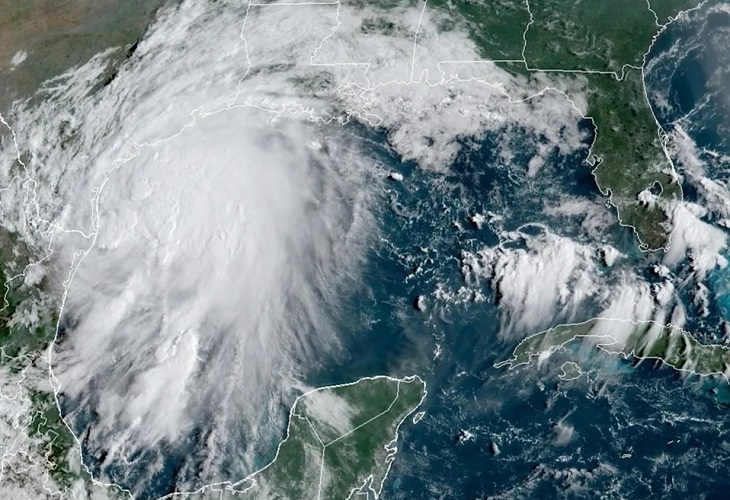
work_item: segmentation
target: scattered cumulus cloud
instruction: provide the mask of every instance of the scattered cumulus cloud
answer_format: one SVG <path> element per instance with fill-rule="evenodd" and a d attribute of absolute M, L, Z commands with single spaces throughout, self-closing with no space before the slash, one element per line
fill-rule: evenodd
<path fill-rule="evenodd" d="M 28 52 L 24 50 L 18 50 L 13 56 L 10 61 L 11 71 L 16 67 L 22 64 L 26 60 L 28 56 Z"/>
<path fill-rule="evenodd" d="M 525 336 L 539 330 L 559 318 L 564 320 L 572 317 L 578 306 L 596 293 L 599 285 L 595 261 L 598 254 L 594 248 L 582 245 L 570 239 L 547 231 L 537 236 L 524 235 L 521 239 L 524 247 L 512 247 L 505 245 L 485 248 L 477 252 L 463 252 L 461 260 L 462 270 L 466 281 L 473 285 L 483 280 L 497 293 L 497 300 L 504 313 L 503 320 L 503 334 Z"/>
<path fill-rule="evenodd" d="M 209 471 L 216 468 L 236 436 L 252 452 L 271 432 L 282 403 L 300 388 L 301 369 L 336 349 L 339 339 L 331 323 L 342 289 L 356 283 L 368 243 L 379 232 L 374 212 L 379 183 L 370 175 L 372 166 L 357 140 L 343 133 L 341 125 L 351 119 L 387 130 L 388 140 L 401 157 L 430 170 L 445 170 L 461 149 L 461 141 L 491 132 L 525 130 L 541 139 L 542 146 L 528 166 L 530 175 L 539 175 L 545 157 L 554 150 L 564 153 L 583 148 L 586 137 L 577 124 L 586 107 L 583 79 L 541 75 L 527 81 L 479 58 L 465 31 L 440 32 L 437 12 L 416 3 L 390 10 L 348 5 L 254 6 L 188 0 L 164 11 L 109 85 L 90 93 L 107 67 L 107 52 L 45 84 L 42 103 L 17 103 L 10 114 L 26 164 L 19 165 L 9 135 L 2 136 L 2 223 L 54 258 L 35 278 L 48 274 L 59 288 L 70 278 L 63 316 L 64 332 L 52 364 L 78 429 L 91 411 L 98 417 L 88 430 L 88 449 L 105 455 L 104 466 L 133 459 L 141 449 L 175 447 L 203 421 L 211 430 L 196 443 Z M 545 230 L 536 235 L 512 233 L 498 246 L 461 254 L 462 271 L 468 286 L 490 285 L 503 312 L 503 335 L 524 335 L 575 316 L 579 307 L 596 300 L 610 317 L 647 319 L 672 306 L 674 291 L 666 282 L 655 287 L 622 273 L 620 286 L 608 290 L 596 264 L 600 258 L 610 267 L 621 258 L 613 249 L 584 244 Z M 701 208 L 688 203 L 675 213 L 677 231 L 663 264 L 672 269 L 687 255 L 698 277 L 723 265 L 724 234 L 701 220 Z M 557 214 L 586 213 L 585 227 L 597 233 L 606 224 L 596 203 L 571 202 L 550 208 Z M 392 32 L 362 32 L 367 19 L 393 20 Z M 542 471 L 570 482 L 595 471 Z M 465 288 L 453 293 L 460 300 L 483 301 L 485 297 Z M 723 190 L 707 186 L 707 198 L 720 200 Z M 253 467 L 250 452 L 239 467 Z M 12 60 L 21 65 L 26 56 L 19 53 Z M 561 439 L 572 437 L 566 423 Z"/>
<path fill-rule="evenodd" d="M 689 259 L 689 264 L 697 279 L 701 280 L 715 267 L 727 267 L 727 260 L 722 254 L 727 245 L 727 238 L 724 231 L 700 219 L 708 213 L 703 207 L 690 203 L 683 203 L 674 211 L 674 231 L 672 235 L 670 247 L 664 257 L 663 262 L 670 267 L 675 266 L 685 259 Z"/>

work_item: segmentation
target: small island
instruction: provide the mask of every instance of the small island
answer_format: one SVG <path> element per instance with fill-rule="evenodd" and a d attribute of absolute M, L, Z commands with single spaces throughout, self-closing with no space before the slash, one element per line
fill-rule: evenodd
<path fill-rule="evenodd" d="M 565 362 L 561 367 L 561 372 L 558 376 L 559 379 L 565 381 L 570 381 L 578 379 L 582 375 L 582 371 L 579 365 L 573 362 Z"/>

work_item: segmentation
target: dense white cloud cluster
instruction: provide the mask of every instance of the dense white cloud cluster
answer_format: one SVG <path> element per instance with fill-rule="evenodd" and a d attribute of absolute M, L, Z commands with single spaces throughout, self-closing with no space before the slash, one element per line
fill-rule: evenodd
<path fill-rule="evenodd" d="M 63 335 L 53 355 L 53 368 L 76 430 L 86 427 L 86 445 L 109 466 L 126 462 L 134 475 L 136 459 L 151 474 L 161 469 L 169 449 L 186 445 L 189 436 L 205 428 L 181 474 L 180 486 L 188 485 L 185 478 L 214 479 L 235 448 L 243 457 L 235 466 L 250 473 L 255 456 L 247 451 L 268 449 L 271 431 L 279 428 L 280 409 L 301 384 L 301 370 L 336 350 L 339 341 L 331 323 L 346 287 L 354 294 L 367 245 L 377 233 L 372 202 L 378 195 L 380 179 L 357 137 L 323 115 L 333 101 L 302 94 L 293 80 L 298 72 L 281 67 L 262 77 L 262 67 L 248 66 L 246 43 L 240 36 L 245 9 L 190 1 L 166 12 L 107 87 L 90 92 L 105 70 L 104 55 L 48 84 L 44 103 L 16 108 L 14 124 L 27 172 L 8 159 L 5 180 L 14 196 L 3 197 L 5 223 L 22 230 L 29 243 L 50 249 L 49 272 L 64 289 Z M 238 89 L 257 99 L 231 106 L 239 80 L 250 69 L 250 77 Z M 263 33 L 278 33 L 272 25 L 250 23 L 251 39 L 263 39 Z M 143 490 L 149 478 L 135 476 L 134 489 Z M 284 98 L 296 104 L 277 106 L 266 99 Z M 293 38 L 294 47 L 279 47 L 279 51 L 303 50 Z M 143 450 L 160 450 L 156 457 L 138 455 Z"/>
<path fill-rule="evenodd" d="M 40 410 L 33 400 L 39 397 L 37 391 L 50 392 L 49 381 L 43 368 L 43 359 L 39 357 L 30 358 L 25 356 L 14 359 L 0 368 L 0 485 L 3 496 L 11 499 L 73 498 L 79 500 L 107 500 L 120 491 L 93 485 L 79 477 L 64 484 L 51 474 L 48 468 L 48 457 L 51 436 L 44 436 L 37 432 L 40 417 L 36 412 Z M 73 448 L 69 453 L 66 465 L 69 472 L 80 474 L 82 467 L 79 450 Z M 56 421 L 47 424 L 55 429 Z"/>
<path fill-rule="evenodd" d="M 520 235 L 524 248 L 509 246 L 487 247 L 477 252 L 463 252 L 462 257 L 462 272 L 467 283 L 474 285 L 485 279 L 498 295 L 498 302 L 505 312 L 502 331 L 504 335 L 525 336 L 547 326 L 556 319 L 566 320 L 572 318 L 578 306 L 583 305 L 584 301 L 598 292 L 599 279 L 595 262 L 599 256 L 597 250 L 550 232 L 545 232 L 537 236 Z"/>
<path fill-rule="evenodd" d="M 344 284 L 356 277 L 368 233 L 372 235 L 373 223 L 367 212 L 366 159 L 348 139 L 328 140 L 325 148 L 311 145 L 323 137 L 294 120 L 270 121 L 265 112 L 253 109 L 227 111 L 203 119 L 174 139 L 143 150 L 111 176 L 99 199 L 99 230 L 93 247 L 78 267 L 65 304 L 69 336 L 58 348 L 54 366 L 66 396 L 77 400 L 81 409 L 91 405 L 99 417 L 89 438 L 104 444 L 109 462 L 161 441 L 177 442 L 203 419 L 216 418 L 211 447 L 220 449 L 230 428 L 244 422 L 256 429 L 271 417 L 260 409 L 272 403 L 272 391 L 285 395 L 297 381 L 300 367 L 296 361 L 313 360 L 336 344 L 328 316 Z"/>
<path fill-rule="evenodd" d="M 87 448 L 104 457 L 102 466 L 151 460 L 138 452 L 163 446 L 172 449 L 205 426 L 195 451 L 204 457 L 203 472 L 180 468 L 183 479 L 209 480 L 235 446 L 249 452 L 266 448 L 281 404 L 302 386 L 302 366 L 313 366 L 339 344 L 332 320 L 347 286 L 356 286 L 368 245 L 378 233 L 377 206 L 381 180 L 348 120 L 386 129 L 390 144 L 401 157 L 433 170 L 445 170 L 459 152 L 461 141 L 490 132 L 525 130 L 541 140 L 529 173 L 536 176 L 550 151 L 570 152 L 586 145 L 577 120 L 586 109 L 582 79 L 563 80 L 559 92 L 548 75 L 525 80 L 480 59 L 464 30 L 439 31 L 438 13 L 415 3 L 387 10 L 368 5 L 256 5 L 188 0 L 164 12 L 110 82 L 99 88 L 107 69 L 108 52 L 46 84 L 39 97 L 14 108 L 11 121 L 17 137 L 5 136 L 0 174 L 2 223 L 50 258 L 34 272 L 53 278 L 64 297 L 63 331 L 52 365 L 77 430 L 85 427 Z M 673 288 L 654 287 L 627 276 L 617 289 L 607 290 L 596 263 L 612 266 L 621 256 L 610 245 L 590 246 L 545 230 L 537 235 L 513 233 L 499 246 L 461 255 L 467 285 L 487 282 L 499 294 L 504 334 L 529 334 L 558 320 L 570 320 L 585 302 L 596 299 L 610 316 L 646 319 L 672 304 Z M 699 275 L 722 263 L 718 255 L 725 246 L 692 206 L 677 211 L 678 232 L 664 263 L 672 268 L 688 253 Z M 597 234 L 608 224 L 598 203 L 570 202 L 549 209 L 560 215 L 584 213 L 587 232 Z M 241 452 L 235 473 L 252 472 L 253 454 Z M 451 295 L 459 300 L 484 301 L 484 295 L 465 288 Z M 161 469 L 165 451 L 143 467 Z"/>
<path fill-rule="evenodd" d="M 501 336 L 520 338 L 559 323 L 584 320 L 591 316 L 639 321 L 654 320 L 661 324 L 668 322 L 681 327 L 686 321 L 686 311 L 678 297 L 671 269 L 688 262 L 698 286 L 695 301 L 702 314 L 706 314 L 708 288 L 700 283 L 711 269 L 728 265 L 721 253 L 726 244 L 722 231 L 691 216 L 692 206 L 685 203 L 677 210 L 681 218 L 671 247 L 663 259 L 663 264 L 653 266 L 661 281 L 651 283 L 618 261 L 622 255 L 611 245 L 583 244 L 543 229 L 538 235 L 521 232 L 500 232 L 502 243 L 494 247 L 486 247 L 476 252 L 462 252 L 461 261 L 463 277 L 469 289 L 480 289 L 486 285 L 494 291 L 497 303 L 502 311 Z M 613 336 L 620 340 L 622 327 L 616 327 Z M 600 269 L 600 263 L 610 268 L 610 275 Z M 442 293 L 437 297 L 447 300 L 448 296 Z"/>
<path fill-rule="evenodd" d="M 664 258 L 664 263 L 670 266 L 676 265 L 685 258 L 689 258 L 689 263 L 697 279 L 703 280 L 710 271 L 718 266 L 724 268 L 728 263 L 723 253 L 727 245 L 727 238 L 723 230 L 701 220 L 702 216 L 706 215 L 707 211 L 701 206 L 690 203 L 683 203 L 675 210 L 674 221 L 674 232 L 672 236 L 670 247 Z"/>
<path fill-rule="evenodd" d="M 472 75 L 473 81 L 443 71 L 438 62 L 458 56 L 464 60 L 476 59 L 476 52 L 463 32 L 438 33 L 431 12 L 416 4 L 388 11 L 369 7 L 322 5 L 265 5 L 245 7 L 229 1 L 217 5 L 191 0 L 164 12 L 110 82 L 99 88 L 107 73 L 108 52 L 46 84 L 38 98 L 18 105 L 11 115 L 15 141 L 3 150 L 2 184 L 9 188 L 1 200 L 3 225 L 19 232 L 47 258 L 45 271 L 64 295 L 63 336 L 53 356 L 53 370 L 71 411 L 70 419 L 76 429 L 86 428 L 86 445 L 109 465 L 146 460 L 145 470 L 160 468 L 166 454 L 140 456 L 139 451 L 175 447 L 204 423 L 207 429 L 195 452 L 205 457 L 203 472 L 183 467 L 181 474 L 208 480 L 234 446 L 253 452 L 266 444 L 280 406 L 300 384 L 302 366 L 310 366 L 339 344 L 331 322 L 345 284 L 355 284 L 369 239 L 378 232 L 373 212 L 379 184 L 360 141 L 339 125 L 353 119 L 388 128 L 391 145 L 405 158 L 417 160 L 423 167 L 442 169 L 457 154 L 458 139 L 515 126 L 528 128 L 558 148 L 581 146 L 574 112 L 561 93 L 548 93 L 536 99 L 542 102 L 514 105 L 499 85 L 516 86 L 509 75 L 491 65 Z M 385 17 L 395 20 L 398 30 L 365 32 L 364 24 Z M 247 453 L 239 463 L 240 471 L 251 470 L 254 455 Z M 143 489 L 148 478 L 136 478 L 136 488 Z"/>
<path fill-rule="evenodd" d="M 725 181 L 711 178 L 706 171 L 706 159 L 708 158 L 719 166 L 730 164 L 730 158 L 710 150 L 700 150 L 694 141 L 683 128 L 680 124 L 675 124 L 672 129 L 669 142 L 670 152 L 675 158 L 678 166 L 681 170 L 685 181 L 696 188 L 704 208 L 720 219 L 721 224 L 727 227 L 730 225 L 730 190 Z"/>

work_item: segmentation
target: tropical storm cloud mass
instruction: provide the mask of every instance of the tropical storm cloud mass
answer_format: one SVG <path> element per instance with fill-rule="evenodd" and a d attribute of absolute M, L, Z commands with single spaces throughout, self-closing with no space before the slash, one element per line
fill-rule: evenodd
<path fill-rule="evenodd" d="M 2 438 L 8 458 L 0 484 L 12 498 L 159 498 L 176 493 L 194 498 L 221 498 L 221 491 L 252 498 L 433 498 L 598 495 L 617 498 L 648 493 L 686 494 L 694 476 L 687 472 L 668 488 L 671 463 L 658 462 L 657 453 L 689 465 L 696 453 L 727 437 L 728 282 L 726 144 L 708 139 L 722 136 L 728 117 L 699 120 L 723 94 L 720 68 L 708 79 L 705 95 L 688 103 L 677 76 L 696 78 L 685 66 L 688 48 L 707 34 L 709 19 L 730 33 L 730 15 L 723 4 L 688 5 L 669 16 L 648 2 L 649 41 L 610 40 L 615 58 L 627 57 L 622 76 L 600 62 L 607 52 L 578 61 L 533 38 L 551 26 L 546 6 L 496 13 L 473 14 L 460 2 L 219 2 L 184 0 L 155 6 L 129 43 L 94 41 L 94 52 L 0 104 L 0 218 L 6 305 L 2 334 Z M 684 432 L 696 445 L 665 451 L 631 445 L 634 433 L 661 444 Z M 42 55 L 30 46 L 14 51 L 0 70 L 14 76 Z M 651 422 L 692 422 L 712 418 L 711 430 L 657 426 Z M 716 450 L 718 470 L 730 463 L 730 454 Z M 586 43 L 577 35 L 564 43 Z"/>

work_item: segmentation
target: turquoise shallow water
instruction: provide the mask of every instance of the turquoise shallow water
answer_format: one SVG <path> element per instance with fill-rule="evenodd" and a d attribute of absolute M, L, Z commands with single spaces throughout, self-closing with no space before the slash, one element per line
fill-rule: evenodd
<path fill-rule="evenodd" d="M 528 165 L 539 140 L 518 129 L 469 141 L 448 173 L 426 173 L 397 157 L 387 145 L 385 135 L 352 125 L 351 133 L 363 136 L 372 146 L 372 158 L 381 168 L 402 173 L 404 180 L 391 182 L 380 200 L 378 216 L 383 226 L 382 240 L 365 263 L 363 286 L 345 298 L 337 313 L 342 346 L 335 354 L 311 369 L 307 381 L 312 387 L 347 382 L 362 376 L 419 374 L 427 381 L 429 394 L 423 406 L 426 415 L 419 424 L 405 423 L 400 438 L 400 449 L 384 491 L 384 499 L 477 498 L 501 495 L 505 498 L 599 497 L 606 498 L 723 496 L 729 485 L 730 449 L 728 445 L 730 392 L 725 382 L 683 377 L 670 369 L 596 353 L 580 361 L 585 374 L 573 382 L 558 379 L 561 362 L 575 359 L 575 351 L 556 355 L 547 366 L 506 372 L 494 368 L 530 330 L 503 339 L 497 295 L 485 284 L 478 288 L 486 300 L 474 301 L 473 289 L 461 303 L 438 296 L 438 289 L 455 294 L 465 283 L 460 271 L 460 253 L 498 245 L 498 233 L 486 225 L 480 229 L 468 221 L 473 214 L 492 212 L 503 217 L 503 229 L 510 232 L 527 223 L 544 224 L 550 231 L 583 243 L 597 243 L 582 225 L 586 213 L 559 216 L 544 209 L 563 196 L 604 206 L 584 159 L 592 139 L 590 126 L 584 122 L 584 148 L 569 155 L 552 154 L 538 176 L 528 176 Z M 730 68 L 718 45 L 698 43 L 730 26 L 727 16 L 712 17 L 711 29 L 704 29 L 705 17 L 699 16 L 697 21 L 670 28 L 660 38 L 650 58 L 659 62 L 648 76 L 648 89 L 670 97 L 670 107 L 656 111 L 667 126 L 689 111 L 698 110 L 685 127 L 701 146 L 726 149 L 724 132 L 728 118 L 720 68 Z M 192 429 L 189 446 L 165 451 L 166 462 L 149 486 L 149 499 L 171 491 L 180 477 L 190 480 L 192 472 L 180 469 L 196 445 L 206 439 L 206 429 Z M 730 310 L 730 271 L 718 271 L 708 282 L 718 297 L 707 318 L 694 317 L 690 308 L 689 326 L 709 337 L 718 337 Z M 601 238 L 628 256 L 626 265 L 648 280 L 656 279 L 647 270 L 654 261 L 642 259 L 631 230 L 619 227 L 612 209 L 604 207 L 611 225 Z M 283 432 L 288 408 L 280 408 L 282 433 L 270 441 L 271 456 Z M 586 319 L 598 311 L 589 300 L 576 319 Z M 505 141 L 517 153 L 507 161 L 499 154 Z M 678 292 L 689 302 L 693 284 L 690 280 Z M 232 456 L 230 469 L 220 475 L 236 477 L 236 458 Z M 413 303 L 419 295 L 425 297 L 426 310 L 418 310 Z M 710 168 L 709 174 L 721 179 L 727 172 Z M 690 200 L 696 195 L 689 185 L 685 190 Z M 262 455 L 258 465 L 263 466 L 271 457 Z"/>
<path fill-rule="evenodd" d="M 714 304 L 715 313 L 720 317 L 724 319 L 730 318 L 730 272 L 726 269 L 718 269 L 710 275 L 709 282 L 714 295 Z"/>
<path fill-rule="evenodd" d="M 386 487 L 385 498 L 484 498 L 501 494 L 505 498 L 604 497 L 723 498 L 730 483 L 725 472 L 730 465 L 729 386 L 722 380 L 685 377 L 655 363 L 641 363 L 597 353 L 582 361 L 583 376 L 574 382 L 557 379 L 561 362 L 574 359 L 569 352 L 556 356 L 547 366 L 506 372 L 494 369 L 493 363 L 505 358 L 517 341 L 499 340 L 500 320 L 495 294 L 485 286 L 486 303 L 457 304 L 432 300 L 426 313 L 413 309 L 411 300 L 418 295 L 430 296 L 439 285 L 455 291 L 463 284 L 459 269 L 459 252 L 497 244 L 497 236 L 487 228 L 479 230 L 468 224 L 468 215 L 490 211 L 505 216 L 505 229 L 514 229 L 527 222 L 540 222 L 559 234 L 585 241 L 579 217 L 558 217 L 545 213 L 543 206 L 564 192 L 578 199 L 595 200 L 597 193 L 580 151 L 568 156 L 553 155 L 550 166 L 537 180 L 526 176 L 529 153 L 505 166 L 497 154 L 500 137 L 493 135 L 465 149 L 448 175 L 416 173 L 412 165 L 402 164 L 383 147 L 381 162 L 405 175 L 403 183 L 394 183 L 383 216 L 387 241 L 370 262 L 367 300 L 353 299 L 350 331 L 342 357 L 312 376 L 312 383 L 332 383 L 374 373 L 419 373 L 428 381 L 429 395 L 423 408 L 427 414 L 419 424 L 404 426 L 401 449 Z M 656 111 L 666 127 L 692 109 L 697 115 L 686 122 L 686 129 L 701 146 L 723 151 L 728 145 L 722 134 L 728 123 L 726 87 L 715 82 L 730 64 L 715 44 L 696 42 L 730 28 L 730 15 L 708 17 L 701 12 L 695 21 L 670 28 L 660 38 L 650 58 L 660 62 L 648 76 L 649 89 L 669 95 L 672 107 Z M 730 310 L 730 270 L 718 270 L 708 282 L 717 296 L 709 317 L 701 318 L 689 314 L 688 323 L 704 339 L 718 339 Z M 640 259 L 630 230 L 615 227 L 605 235 L 606 240 L 634 259 L 635 271 L 650 280 L 649 261 Z M 524 143 L 526 152 L 535 139 L 517 131 L 509 141 Z M 681 297 L 691 301 L 691 279 L 678 288 Z M 722 179 L 727 172 L 710 167 L 709 175 Z M 697 194 L 687 185 L 688 200 Z M 590 303 L 581 314 L 591 316 Z M 432 354 L 438 343 L 440 356 Z"/>

